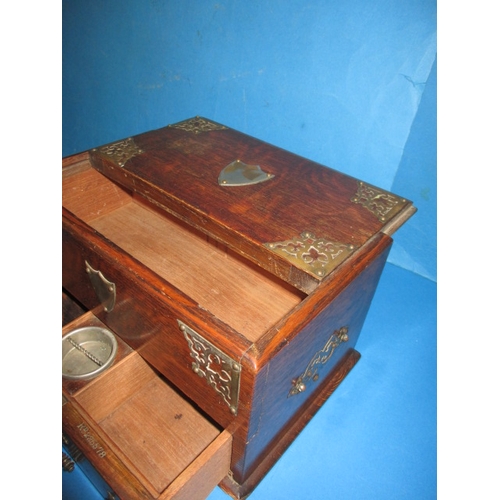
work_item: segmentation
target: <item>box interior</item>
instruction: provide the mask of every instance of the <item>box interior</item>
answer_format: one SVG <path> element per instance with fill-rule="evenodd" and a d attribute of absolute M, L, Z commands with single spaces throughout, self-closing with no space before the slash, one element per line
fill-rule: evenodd
<path fill-rule="evenodd" d="M 272 326 L 301 302 L 305 294 L 236 254 L 219 243 L 167 213 L 155 207 L 141 197 L 128 192 L 97 171 L 86 161 L 67 168 L 63 172 L 63 206 L 85 222 L 198 303 L 202 307 L 239 332 L 251 341 L 256 341 Z"/>

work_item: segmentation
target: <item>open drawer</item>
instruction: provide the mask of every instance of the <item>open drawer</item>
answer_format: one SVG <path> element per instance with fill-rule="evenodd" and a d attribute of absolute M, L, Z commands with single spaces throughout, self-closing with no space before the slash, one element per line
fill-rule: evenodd
<path fill-rule="evenodd" d="M 188 401 L 179 394 L 152 368 L 138 354 L 118 338 L 118 352 L 112 366 L 96 378 L 89 380 L 72 380 L 63 378 L 63 433 L 78 447 L 115 493 L 121 500 L 148 499 L 205 499 L 210 492 L 229 472 L 232 438 L 228 431 L 221 430 L 206 418 Z M 63 335 L 82 326 L 104 326 L 90 311 L 63 327 Z"/>

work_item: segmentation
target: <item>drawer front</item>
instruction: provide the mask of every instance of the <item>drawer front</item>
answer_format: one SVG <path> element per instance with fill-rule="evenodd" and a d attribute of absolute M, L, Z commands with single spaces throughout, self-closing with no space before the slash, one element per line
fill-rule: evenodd
<path fill-rule="evenodd" d="M 72 442 L 83 452 L 85 456 L 103 478 L 111 477 L 111 486 L 115 492 L 118 492 L 120 498 L 152 498 L 152 496 L 136 477 L 131 473 L 123 462 L 113 451 L 107 443 L 106 438 L 101 431 L 88 422 L 74 407 L 71 403 L 66 402 L 62 408 L 62 415 L 63 433 L 67 435 Z"/>
<path fill-rule="evenodd" d="M 101 238 L 93 231 L 83 235 L 67 222 L 63 231 L 63 287 L 97 316 L 105 324 L 114 331 L 129 345 L 222 425 L 230 423 L 236 414 L 246 410 L 248 403 L 239 397 L 238 390 L 245 371 L 238 363 L 247 347 L 243 341 L 226 326 L 201 309 L 188 298 L 132 258 Z M 116 295 L 113 301 L 107 297 L 102 303 L 88 275 L 95 272 L 114 286 Z M 206 362 L 212 348 L 226 356 L 236 370 L 228 375 L 223 362 L 210 365 L 212 379 L 207 378 Z M 202 339 L 193 340 L 193 330 Z M 219 339 L 224 340 L 226 344 L 219 343 Z M 212 354 L 211 359 L 217 358 Z"/>
<path fill-rule="evenodd" d="M 229 471 L 232 437 L 227 431 L 222 431 L 211 423 L 175 391 L 135 352 L 118 339 L 120 354 L 112 366 L 91 381 L 81 380 L 77 383 L 63 377 L 63 402 L 62 411 L 63 439 L 86 458 L 105 483 L 122 499 L 204 499 Z M 82 326 L 95 326 L 100 324 L 98 319 L 90 313 L 86 314 L 63 328 L 63 335 Z"/>
<path fill-rule="evenodd" d="M 113 445 L 108 442 L 108 436 L 94 423 L 83 416 L 81 412 L 67 401 L 63 406 L 62 411 L 63 434 L 68 436 L 68 440 L 75 444 L 105 483 L 109 485 L 115 495 L 113 498 L 120 498 L 124 500 L 147 499 L 204 500 L 210 493 L 225 477 L 229 473 L 232 437 L 227 431 L 223 431 L 196 459 L 173 480 L 165 490 L 156 494 L 151 487 L 147 488 L 141 480 L 141 474 L 134 470 L 134 456 L 124 458 L 115 453 Z"/>

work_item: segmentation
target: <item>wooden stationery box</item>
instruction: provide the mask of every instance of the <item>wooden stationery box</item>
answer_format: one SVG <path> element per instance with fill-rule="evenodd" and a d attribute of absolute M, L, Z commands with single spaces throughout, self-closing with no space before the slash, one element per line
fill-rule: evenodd
<path fill-rule="evenodd" d="M 75 390 L 75 382 L 63 382 L 64 432 L 85 448 L 84 452 L 120 498 L 204 498 L 217 483 L 233 498 L 247 497 L 333 390 L 337 387 L 361 355 L 354 349 L 391 245 L 391 235 L 416 211 L 410 201 L 201 117 L 197 117 L 63 159 L 63 290 L 89 312 L 74 321 L 99 321 L 116 334 L 126 355 L 100 376 Z M 197 445 L 185 460 L 177 459 L 178 467 L 150 457 L 137 440 L 152 442 L 162 450 L 176 447 L 180 428 Z M 81 424 L 110 452 L 103 458 L 93 454 L 81 433 Z M 175 410 L 177 403 L 190 410 Z M 140 425 L 151 418 L 156 424 Z M 128 432 L 132 425 L 141 432 Z"/>

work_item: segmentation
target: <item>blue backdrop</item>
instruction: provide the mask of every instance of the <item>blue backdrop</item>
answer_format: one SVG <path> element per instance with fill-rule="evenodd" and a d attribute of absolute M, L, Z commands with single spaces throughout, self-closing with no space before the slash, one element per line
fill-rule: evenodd
<path fill-rule="evenodd" d="M 412 199 L 420 212 L 405 228 L 405 236 L 398 239 L 389 261 L 436 280 L 435 202 L 436 198 L 435 121 L 436 0 L 297 0 L 208 2 L 203 0 L 163 1 L 112 0 L 92 2 L 73 0 L 63 2 L 63 156 L 198 115 L 210 118 L 311 159 Z"/>
<path fill-rule="evenodd" d="M 398 317 L 410 330 L 406 345 L 392 345 L 400 353 L 378 353 L 383 356 L 401 355 L 407 364 L 407 382 L 419 381 L 411 386 L 428 389 L 405 392 L 411 408 L 418 401 L 413 417 L 398 407 L 409 419 L 400 431 L 405 437 L 404 453 L 387 459 L 411 464 L 420 457 L 407 493 L 394 496 L 400 482 L 386 488 L 379 481 L 380 494 L 363 498 L 432 498 L 435 484 L 435 448 L 433 425 L 435 418 L 435 312 L 436 250 L 436 0 L 270 0 L 262 1 L 148 0 L 63 0 L 63 131 L 62 152 L 64 156 L 195 116 L 201 115 L 411 199 L 419 211 L 398 233 L 388 261 L 395 266 L 383 279 L 394 279 L 394 287 L 408 274 L 407 310 L 382 301 L 367 320 L 368 328 L 380 314 L 395 316 L 394 333 Z M 361 498 L 371 485 L 353 479 L 351 493 L 337 498 Z M 391 391 L 377 400 L 387 408 L 392 395 L 401 393 L 397 364 Z M 412 472 L 401 466 L 396 474 L 403 484 Z M 424 376 L 420 370 L 424 335 L 427 347 Z M 376 467 L 362 469 L 367 478 L 381 477 Z M 362 421 L 356 430 L 374 432 Z M 336 408 L 342 408 L 342 393 L 336 395 Z M 363 369 L 354 369 L 352 377 L 363 377 Z M 370 336 L 365 344 L 363 355 L 370 352 Z M 409 460 L 412 449 L 420 452 Z M 356 483 L 363 489 L 355 494 Z M 383 433 L 380 442 L 390 439 Z"/>

